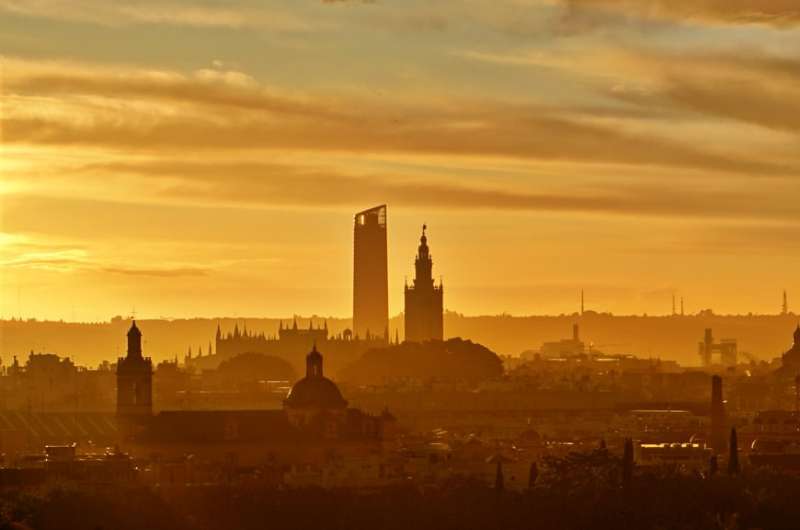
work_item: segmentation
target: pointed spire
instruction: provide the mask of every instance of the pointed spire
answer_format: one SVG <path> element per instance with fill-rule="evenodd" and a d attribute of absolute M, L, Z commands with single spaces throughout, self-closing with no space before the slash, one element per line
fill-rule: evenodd
<path fill-rule="evenodd" d="M 295 316 L 294 318 L 293 325 L 292 329 L 296 331 L 298 328 L 297 321 L 297 317 Z"/>

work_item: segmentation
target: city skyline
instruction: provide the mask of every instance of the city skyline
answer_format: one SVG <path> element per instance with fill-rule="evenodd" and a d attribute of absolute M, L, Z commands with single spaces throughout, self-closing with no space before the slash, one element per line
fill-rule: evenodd
<path fill-rule="evenodd" d="M 290 530 L 382 530 L 789 529 L 800 515 L 800 245 L 800 0 L 0 0 L 0 529 Z"/>

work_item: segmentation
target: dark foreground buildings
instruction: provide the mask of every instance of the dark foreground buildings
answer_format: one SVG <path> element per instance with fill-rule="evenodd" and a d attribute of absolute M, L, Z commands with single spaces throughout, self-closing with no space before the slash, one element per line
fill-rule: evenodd
<path fill-rule="evenodd" d="M 415 262 L 415 277 L 411 286 L 405 285 L 405 341 L 420 342 L 430 340 L 443 340 L 443 284 L 436 285 L 432 276 L 432 260 L 427 243 L 426 228 L 424 224 Z"/>
<path fill-rule="evenodd" d="M 353 334 L 359 338 L 368 338 L 374 336 L 388 337 L 388 278 L 387 245 L 387 215 L 386 204 L 357 213 L 354 218 L 354 270 L 353 293 Z"/>
<path fill-rule="evenodd" d="M 119 363 L 117 417 L 122 448 L 135 456 L 156 455 L 166 458 L 177 458 L 190 453 L 202 460 L 219 461 L 231 460 L 241 464 L 257 465 L 272 460 L 287 463 L 321 460 L 332 451 L 342 454 L 363 454 L 380 450 L 383 443 L 392 437 L 394 418 L 389 414 L 374 416 L 348 406 L 335 383 L 323 375 L 323 355 L 314 347 L 306 358 L 306 376 L 295 384 L 285 400 L 283 409 L 271 410 L 173 410 L 152 414 L 151 380 L 152 374 L 148 359 L 142 358 L 140 333 L 134 322 L 128 334 L 128 355 Z"/>

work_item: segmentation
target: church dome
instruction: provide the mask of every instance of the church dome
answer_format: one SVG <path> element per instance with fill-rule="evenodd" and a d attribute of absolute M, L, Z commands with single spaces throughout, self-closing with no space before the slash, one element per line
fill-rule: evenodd
<path fill-rule="evenodd" d="M 293 385 L 284 402 L 285 406 L 289 408 L 303 408 L 328 409 L 345 408 L 347 404 L 337 386 L 333 381 L 323 376 L 323 357 L 317 350 L 315 345 L 313 349 L 306 357 L 307 370 L 306 376 Z"/>
<path fill-rule="evenodd" d="M 304 377 L 293 386 L 286 398 L 285 405 L 292 408 L 318 408 L 322 409 L 343 408 L 347 406 L 347 402 L 343 398 L 336 384 L 329 379 L 323 377 L 317 378 Z"/>

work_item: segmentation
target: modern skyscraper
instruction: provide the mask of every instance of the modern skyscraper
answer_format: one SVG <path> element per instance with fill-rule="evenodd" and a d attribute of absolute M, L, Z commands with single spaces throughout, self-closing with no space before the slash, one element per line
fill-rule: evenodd
<path fill-rule="evenodd" d="M 428 340 L 443 340 L 443 284 L 435 285 L 432 275 L 432 261 L 427 243 L 426 228 L 424 224 L 415 262 L 415 276 L 412 286 L 405 285 L 405 341 L 420 342 Z"/>
<path fill-rule="evenodd" d="M 388 342 L 388 269 L 387 246 L 387 210 L 385 204 L 357 213 L 354 218 L 354 271 L 353 294 L 353 333 L 362 339 L 368 336 L 384 336 Z"/>

